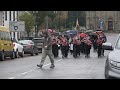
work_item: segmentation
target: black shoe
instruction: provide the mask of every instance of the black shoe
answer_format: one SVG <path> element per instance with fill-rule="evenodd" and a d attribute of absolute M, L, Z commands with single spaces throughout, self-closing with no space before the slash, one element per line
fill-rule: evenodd
<path fill-rule="evenodd" d="M 85 57 L 87 58 L 89 56 L 86 55 Z"/>
<path fill-rule="evenodd" d="M 51 65 L 50 68 L 54 68 L 55 66 L 56 65 Z"/>
<path fill-rule="evenodd" d="M 98 55 L 98 58 L 102 57 L 100 56 L 102 55 Z"/>
<path fill-rule="evenodd" d="M 62 56 L 63 59 L 66 57 Z"/>
<path fill-rule="evenodd" d="M 43 65 L 36 65 L 41 68 L 42 68 Z"/>
<path fill-rule="evenodd" d="M 104 53 L 102 53 L 102 56 L 104 56 Z"/>

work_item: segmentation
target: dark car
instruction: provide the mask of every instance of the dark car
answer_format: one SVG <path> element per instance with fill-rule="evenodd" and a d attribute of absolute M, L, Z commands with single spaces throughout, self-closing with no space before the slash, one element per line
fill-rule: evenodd
<path fill-rule="evenodd" d="M 107 59 L 105 65 L 105 77 L 106 79 L 113 78 L 119 78 L 120 80 L 120 34 L 119 36 L 116 43 L 114 49 L 111 44 L 107 45 L 108 44 L 105 45 L 104 43 L 104 49 L 109 50 L 113 50 L 108 54 Z"/>
<path fill-rule="evenodd" d="M 24 50 L 24 53 L 27 54 L 31 54 L 32 57 L 34 54 L 38 55 L 38 49 L 34 42 L 31 40 L 20 40 L 19 43 L 23 46 Z"/>
<path fill-rule="evenodd" d="M 36 45 L 38 49 L 38 51 L 42 53 L 43 41 L 44 43 L 44 38 L 33 38 L 32 40 Z"/>

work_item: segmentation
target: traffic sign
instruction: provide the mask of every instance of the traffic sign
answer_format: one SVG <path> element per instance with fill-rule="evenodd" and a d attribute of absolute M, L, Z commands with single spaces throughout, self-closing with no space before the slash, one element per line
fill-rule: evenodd
<path fill-rule="evenodd" d="M 10 21 L 9 24 L 9 28 L 11 32 L 21 32 L 25 31 L 25 22 L 23 21 Z"/>

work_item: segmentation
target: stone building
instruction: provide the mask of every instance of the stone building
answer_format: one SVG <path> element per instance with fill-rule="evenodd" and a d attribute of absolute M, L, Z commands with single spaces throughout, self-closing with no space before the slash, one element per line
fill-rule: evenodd
<path fill-rule="evenodd" d="M 86 28 L 95 30 L 99 28 L 100 28 L 106 31 L 110 31 L 119 32 L 120 30 L 120 11 L 86 11 Z"/>
<path fill-rule="evenodd" d="M 9 22 L 12 21 L 18 21 L 18 17 L 23 13 L 25 12 L 23 11 L 0 11 L 0 26 L 5 26 L 9 28 Z M 11 34 L 12 38 L 16 38 L 16 39 L 20 38 L 22 32 L 11 32 Z"/>

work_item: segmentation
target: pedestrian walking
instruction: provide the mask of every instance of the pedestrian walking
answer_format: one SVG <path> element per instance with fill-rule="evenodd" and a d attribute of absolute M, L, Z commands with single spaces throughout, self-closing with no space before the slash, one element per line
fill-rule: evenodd
<path fill-rule="evenodd" d="M 41 61 L 40 64 L 36 65 L 41 68 L 42 68 L 43 65 L 47 55 L 49 56 L 51 63 L 51 64 L 50 68 L 54 68 L 55 67 L 54 62 L 54 60 L 52 52 L 52 39 L 48 33 L 47 31 L 43 31 L 44 39 L 43 50 L 44 48 L 42 55 Z"/>

